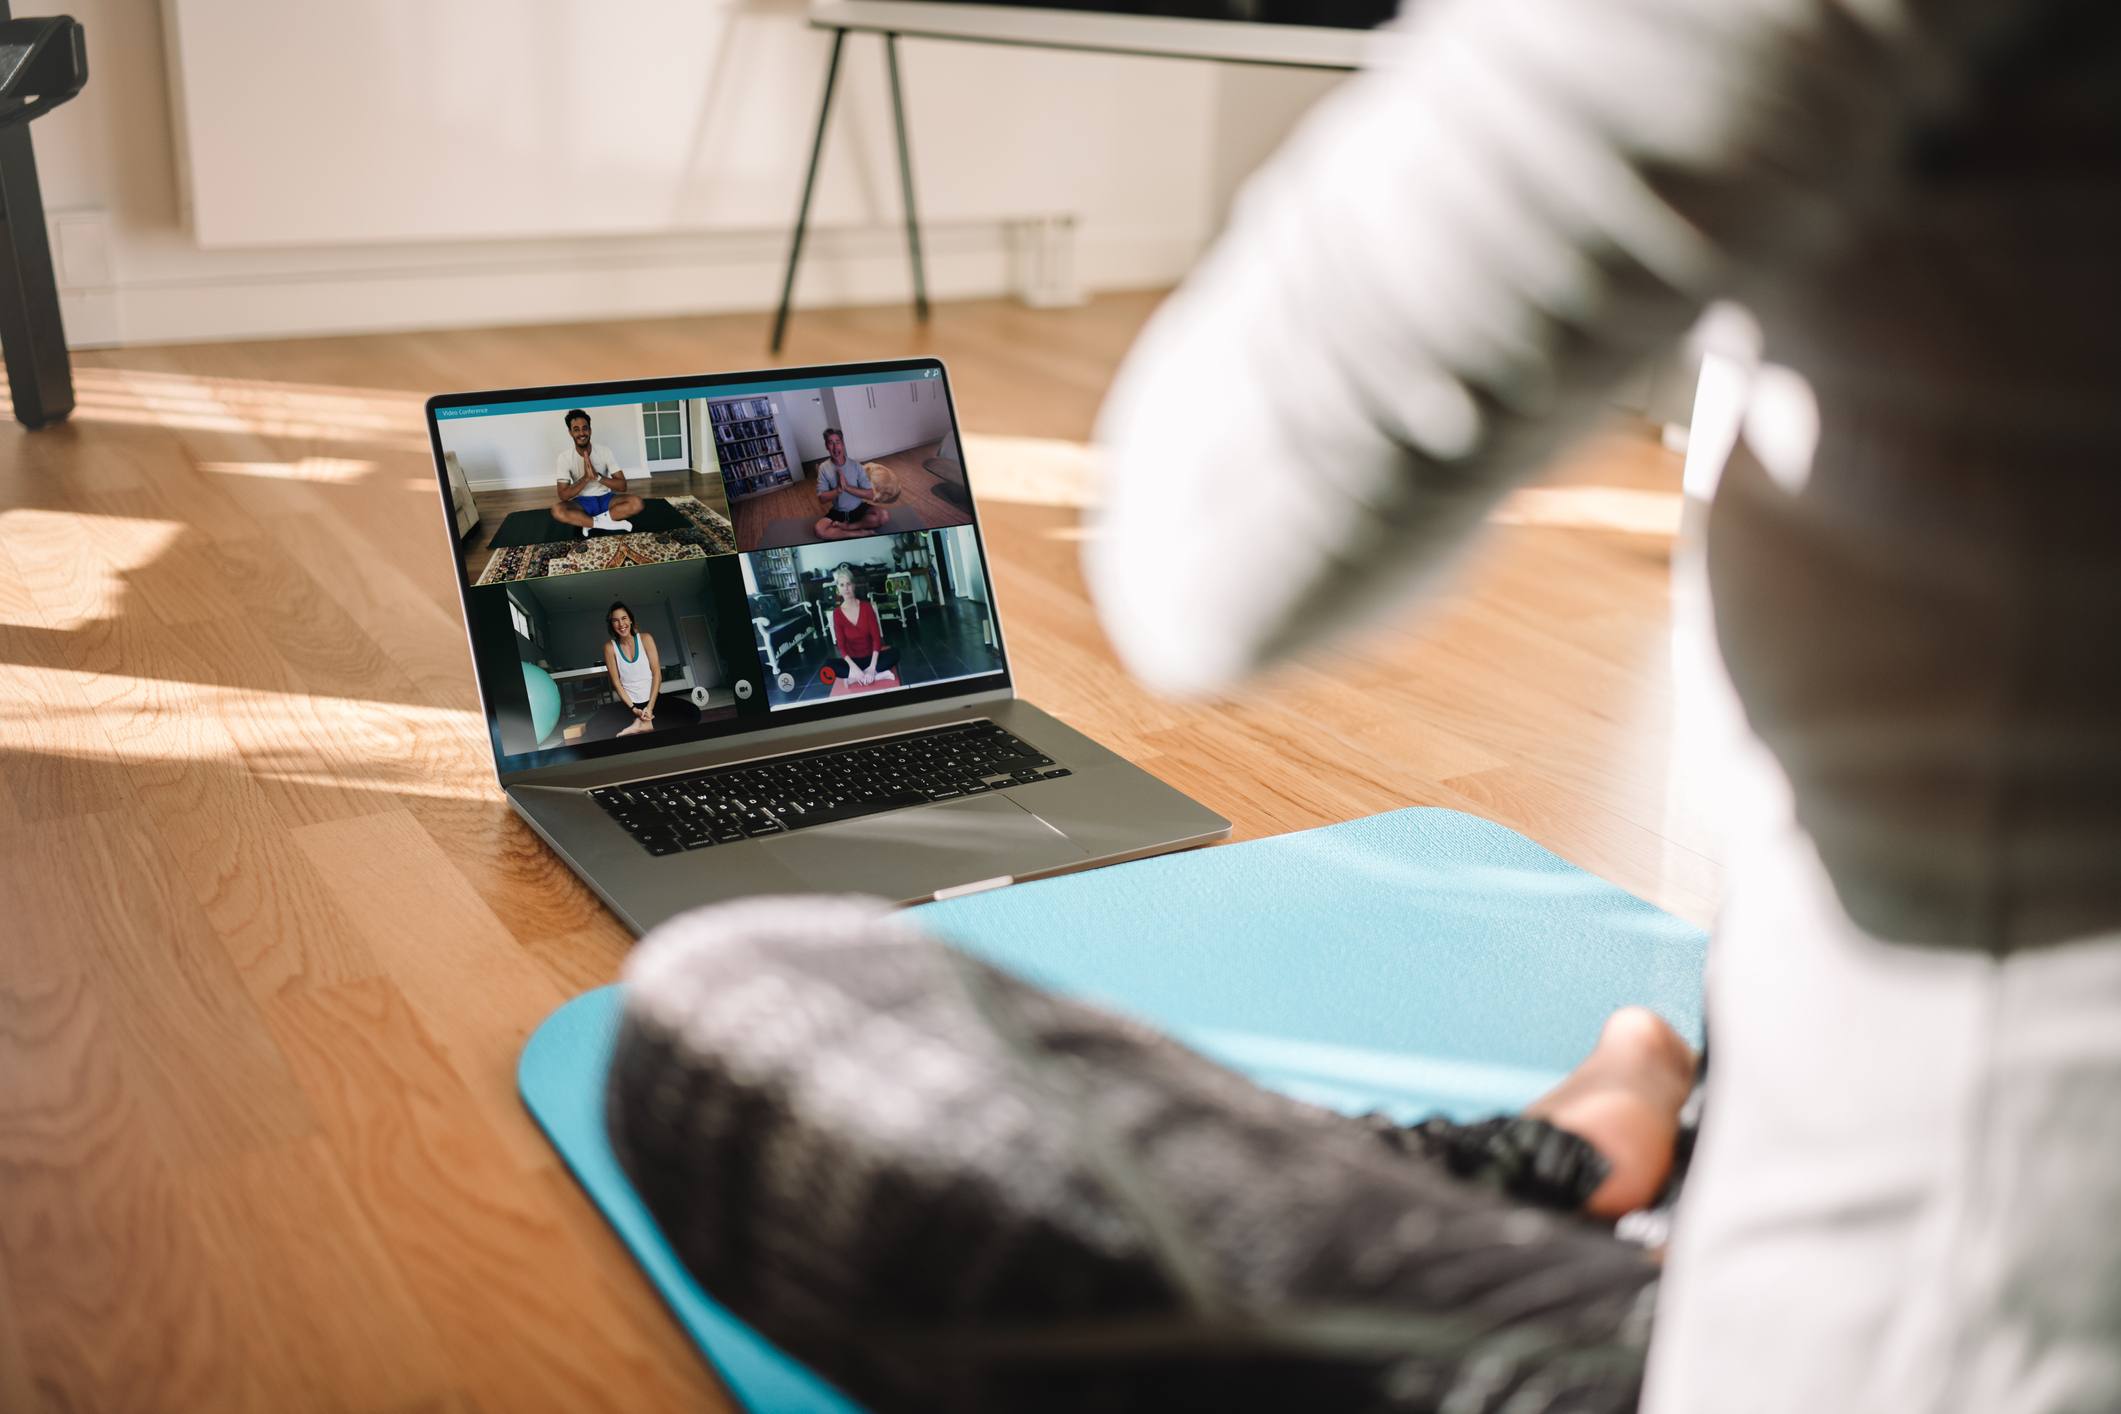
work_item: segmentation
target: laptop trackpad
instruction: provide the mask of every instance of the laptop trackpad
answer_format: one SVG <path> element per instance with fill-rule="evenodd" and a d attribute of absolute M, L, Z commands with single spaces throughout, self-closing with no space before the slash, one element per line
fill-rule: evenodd
<path fill-rule="evenodd" d="M 795 871 L 815 889 L 876 894 L 900 900 L 926 897 L 937 890 L 1005 875 L 1022 875 L 1081 862 L 1087 855 L 1057 829 L 1003 795 L 989 795 L 868 816 L 759 842 L 776 860 Z"/>

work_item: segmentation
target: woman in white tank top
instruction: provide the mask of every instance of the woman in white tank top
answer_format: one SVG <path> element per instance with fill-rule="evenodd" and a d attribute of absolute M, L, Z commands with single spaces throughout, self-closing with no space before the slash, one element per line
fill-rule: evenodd
<path fill-rule="evenodd" d="M 606 612 L 609 641 L 604 649 L 607 670 L 620 699 L 636 719 L 618 734 L 622 735 L 652 730 L 661 670 L 659 654 L 651 634 L 637 630 L 633 614 L 623 602 L 615 601 Z"/>

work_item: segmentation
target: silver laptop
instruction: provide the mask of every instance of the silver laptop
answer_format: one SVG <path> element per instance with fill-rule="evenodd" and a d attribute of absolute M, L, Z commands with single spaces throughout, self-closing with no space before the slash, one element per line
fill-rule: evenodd
<path fill-rule="evenodd" d="M 1230 823 L 1017 696 L 945 368 L 929 359 L 435 396 L 426 408 L 479 688 L 500 781 L 512 806 L 636 934 L 691 906 L 755 893 L 858 892 L 920 902 L 1223 839 Z"/>

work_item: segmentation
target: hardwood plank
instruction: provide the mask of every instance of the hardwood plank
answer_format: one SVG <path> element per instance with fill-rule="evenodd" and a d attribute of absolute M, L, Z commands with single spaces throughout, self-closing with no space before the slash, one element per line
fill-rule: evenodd
<path fill-rule="evenodd" d="M 7 1409 L 256 1408 L 257 1392 L 242 1361 L 227 1358 L 234 1325 L 208 1245 L 175 1181 L 173 1161 L 187 1152 L 180 1126 L 167 1123 L 166 1089 L 142 1066 L 127 1029 L 104 1001 L 97 960 L 56 929 L 32 926 L 14 934 L 0 978 L 0 1276 L 26 1368 L 17 1379 L 37 1392 L 31 1401 Z M 0 862 L 7 899 L 36 915 L 25 878 L 48 869 L 49 861 L 24 854 Z M 162 1076 L 184 1068 L 182 1055 L 167 1058 Z"/>
<path fill-rule="evenodd" d="M 457 872 L 434 840 L 407 811 L 394 811 L 296 829 L 292 836 L 361 931 L 372 954 L 432 1034 L 447 1047 L 455 1068 L 486 1113 L 488 1126 L 525 1170 L 552 1164 L 551 1151 L 526 1120 L 513 1088 L 517 1056 L 532 1027 L 566 998 L 549 975 L 536 964 Z M 409 877 L 423 881 L 417 892 L 394 887 L 394 881 Z"/>
<path fill-rule="evenodd" d="M 140 827 L 154 834 L 253 997 L 263 998 L 288 988 L 323 985 L 379 974 L 377 963 L 306 857 L 289 840 L 284 822 L 224 728 L 201 713 L 187 717 L 188 750 L 162 743 L 160 750 L 130 749 L 124 767 L 130 798 L 137 803 Z"/>
<path fill-rule="evenodd" d="M 290 555 L 285 537 L 289 516 L 275 523 L 273 537 L 206 547 L 197 570 L 222 586 L 232 610 L 215 618 L 228 635 L 227 649 L 241 656 L 248 641 L 268 647 L 309 691 L 327 695 L 421 704 L 458 705 L 462 692 L 452 692 L 445 704 L 416 682 L 402 656 L 385 648 L 360 620 L 332 595 L 329 582 L 315 577 Z"/>
<path fill-rule="evenodd" d="M 0 747 L 0 792 L 10 801 L 9 816 L 27 822 L 121 807 L 132 800 L 121 773 L 104 768 L 112 752 L 98 722 L 79 714 L 83 685 L 66 673 L 67 634 L 55 629 L 14 564 L 5 544 L 0 542 L 0 715 L 12 725 Z"/>
<path fill-rule="evenodd" d="M 438 531 L 431 546 L 415 535 L 413 546 L 431 551 L 430 555 L 373 556 L 349 540 L 331 516 L 312 509 L 275 523 L 276 544 L 320 586 L 326 586 L 333 599 L 418 688 L 420 702 L 467 710 L 475 709 L 477 700 L 462 615 Z M 428 573 L 414 574 L 405 561 L 435 560 Z"/>
<path fill-rule="evenodd" d="M 557 1191 L 523 1170 L 495 1129 L 488 1108 L 460 1076 L 453 1047 L 445 1048 L 393 985 L 375 980 L 279 999 L 269 1007 L 276 1032 L 317 1105 L 327 1136 L 363 1212 L 389 1247 L 457 1375 L 499 1409 L 626 1410 L 641 1408 L 724 1408 L 703 1369 L 678 1360 L 665 1339 L 644 1332 L 668 1321 L 636 1274 L 632 1291 L 607 1279 L 610 1268 L 585 1252 L 585 1239 L 609 1237 L 560 1216 Z M 529 1127 L 519 1110 L 512 1123 Z"/>
<path fill-rule="evenodd" d="M 552 938 L 603 933 L 616 940 L 627 936 L 591 892 L 508 806 L 489 773 L 484 788 L 476 793 L 406 797 L 403 808 L 421 825 L 482 902 L 521 945 L 537 955 L 550 950 Z"/>
<path fill-rule="evenodd" d="M 566 932 L 548 931 L 516 935 L 526 951 L 567 995 L 573 996 L 617 981 L 634 942 L 622 929 L 616 929 L 598 907 L 598 917 L 575 930 Z"/>
<path fill-rule="evenodd" d="M 275 1145 L 312 1131 L 314 1120 L 213 931 L 177 876 L 177 868 L 142 840 L 138 820 L 128 812 L 49 822 L 35 832 L 8 877 L 8 898 L 22 938 L 64 939 L 92 935 L 101 945 L 84 953 L 88 978 L 105 1013 L 138 1057 L 141 1082 L 153 1097 L 154 1123 L 174 1156 L 209 1161 Z"/>
<path fill-rule="evenodd" d="M 17 1311 L 13 1285 L 8 1278 L 4 1251 L 0 1251 L 0 1408 L 32 1414 L 48 1407 L 48 1402 L 37 1390 L 23 1333 L 23 1322 Z"/>
<path fill-rule="evenodd" d="M 376 1412 L 439 1396 L 451 1370 L 436 1333 L 391 1254 L 366 1216 L 324 1138 L 317 1137 L 187 1173 L 183 1185 L 188 1204 L 215 1250 L 240 1256 L 224 1268 L 251 1329 L 272 1328 L 274 1339 L 247 1341 L 247 1355 L 282 1408 Z"/>

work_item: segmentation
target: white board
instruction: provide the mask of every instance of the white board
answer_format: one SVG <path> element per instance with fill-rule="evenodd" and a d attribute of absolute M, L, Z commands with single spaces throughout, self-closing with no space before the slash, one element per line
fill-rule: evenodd
<path fill-rule="evenodd" d="M 989 5 L 925 2 L 921 0 L 814 0 L 809 11 L 815 26 L 1050 48 L 1064 48 L 1230 62 L 1338 69 L 1360 68 L 1374 40 L 1370 33 L 1338 28 L 1110 14 Z"/>
<path fill-rule="evenodd" d="M 208 247 L 606 235 L 718 226 L 760 227 L 789 220 L 788 168 L 802 159 L 805 120 L 821 77 L 814 37 L 783 14 L 684 0 L 620 0 L 527 7 L 518 0 L 362 0 L 357 4 L 259 3 L 255 0 L 164 0 L 194 237 Z M 784 124 L 755 122 L 764 113 L 797 114 Z"/>

